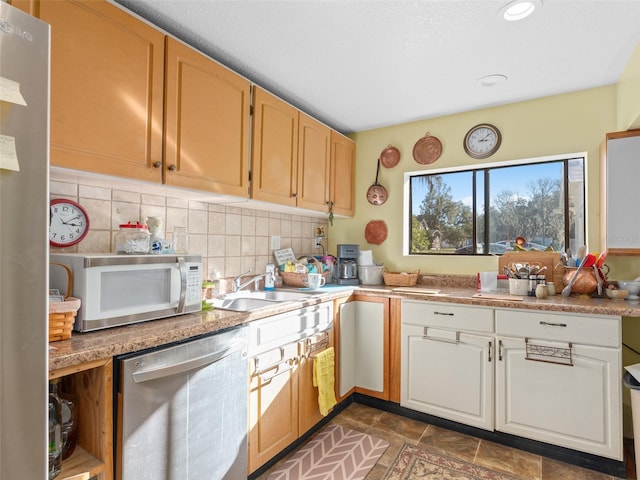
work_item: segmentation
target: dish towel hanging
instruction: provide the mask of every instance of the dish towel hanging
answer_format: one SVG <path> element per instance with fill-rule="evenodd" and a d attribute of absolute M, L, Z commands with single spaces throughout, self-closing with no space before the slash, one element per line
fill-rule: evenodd
<path fill-rule="evenodd" d="M 334 391 L 334 377 L 335 357 L 334 348 L 330 347 L 325 350 L 315 355 L 313 363 L 313 385 L 318 387 L 318 401 L 320 409 L 320 413 L 325 417 L 329 412 L 337 403 Z"/>

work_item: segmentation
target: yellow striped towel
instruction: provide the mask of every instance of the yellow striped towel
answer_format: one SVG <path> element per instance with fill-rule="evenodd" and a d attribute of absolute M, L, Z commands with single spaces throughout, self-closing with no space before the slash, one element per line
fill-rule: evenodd
<path fill-rule="evenodd" d="M 318 401 L 320 409 L 320 413 L 325 417 L 329 412 L 337 403 L 335 396 L 334 389 L 335 377 L 334 379 L 335 357 L 334 347 L 330 347 L 315 356 L 313 363 L 313 385 L 318 387 Z"/>

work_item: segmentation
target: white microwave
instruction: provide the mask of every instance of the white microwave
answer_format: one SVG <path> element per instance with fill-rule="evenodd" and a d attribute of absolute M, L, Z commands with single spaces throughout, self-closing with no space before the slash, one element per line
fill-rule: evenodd
<path fill-rule="evenodd" d="M 147 321 L 201 310 L 202 256 L 189 254 L 144 255 L 88 254 L 50 254 L 50 287 L 66 294 L 68 275 L 65 269 L 54 264 L 64 264 L 72 271 L 72 296 L 81 299 L 81 306 L 75 319 L 74 330 L 84 332 Z"/>

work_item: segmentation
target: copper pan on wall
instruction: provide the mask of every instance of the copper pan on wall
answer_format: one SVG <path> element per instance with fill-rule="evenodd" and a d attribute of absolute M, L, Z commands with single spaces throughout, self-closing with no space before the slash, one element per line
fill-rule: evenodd
<path fill-rule="evenodd" d="M 439 158 L 442 152 L 442 145 L 439 139 L 431 135 L 427 132 L 425 136 L 418 140 L 414 146 L 413 153 L 414 160 L 419 164 L 426 165 L 433 163 Z"/>
<path fill-rule="evenodd" d="M 393 168 L 399 163 L 400 159 L 400 151 L 395 146 L 389 145 L 384 149 L 383 149 L 380 155 L 380 160 L 382 164 L 385 168 Z"/>
<path fill-rule="evenodd" d="M 385 187 L 381 185 L 378 181 L 380 169 L 380 163 L 382 162 L 378 158 L 377 171 L 376 178 L 374 183 L 368 188 L 367 193 L 367 199 L 370 204 L 375 205 L 381 205 L 385 203 L 388 197 L 388 195 Z"/>

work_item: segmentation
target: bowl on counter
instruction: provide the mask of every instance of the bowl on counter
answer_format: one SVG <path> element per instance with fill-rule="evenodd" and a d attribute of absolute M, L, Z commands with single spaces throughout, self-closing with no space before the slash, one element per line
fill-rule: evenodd
<path fill-rule="evenodd" d="M 618 285 L 620 289 L 627 290 L 629 294 L 627 299 L 632 300 L 636 300 L 640 299 L 639 292 L 640 294 L 640 281 L 618 281 Z"/>
<path fill-rule="evenodd" d="M 383 284 L 383 275 L 384 265 L 377 265 L 357 265 L 358 273 L 360 284 L 365 285 L 379 285 Z"/>
<path fill-rule="evenodd" d="M 628 290 L 621 289 L 617 289 L 607 288 L 605 290 L 607 297 L 613 300 L 624 300 L 629 294 Z"/>

